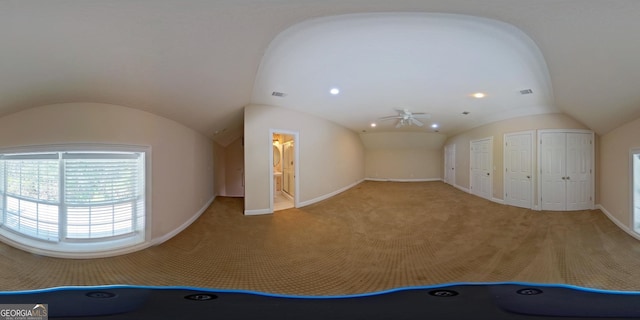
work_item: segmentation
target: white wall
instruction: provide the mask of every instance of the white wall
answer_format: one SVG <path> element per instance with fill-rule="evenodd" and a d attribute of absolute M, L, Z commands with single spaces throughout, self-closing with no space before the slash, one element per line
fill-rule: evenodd
<path fill-rule="evenodd" d="M 640 148 L 640 118 L 617 128 L 602 136 L 600 140 L 600 164 L 598 168 L 600 172 L 600 203 L 604 211 L 620 226 L 626 231 L 632 234 L 632 214 L 631 203 L 632 199 L 630 186 L 632 174 L 630 170 L 631 166 L 629 153 L 632 148 Z"/>
<path fill-rule="evenodd" d="M 0 118 L 0 147 L 9 147 L 73 143 L 107 143 L 152 146 L 152 201 L 151 206 L 152 214 L 151 223 L 152 241 L 165 240 L 183 227 L 213 199 L 213 142 L 205 136 L 174 121 L 147 112 L 120 106 L 92 103 L 71 103 L 38 107 L 5 116 Z"/>
<path fill-rule="evenodd" d="M 295 178 L 299 184 L 299 202 L 308 204 L 358 183 L 364 179 L 364 148 L 360 139 L 356 133 L 329 121 L 317 117 L 283 108 L 260 105 L 252 105 L 245 108 L 245 212 L 258 213 L 268 213 L 270 204 L 270 177 L 273 173 L 272 159 L 268 156 L 273 143 L 270 129 L 298 132 L 299 136 L 295 146 L 299 149 L 299 176 Z"/>
<path fill-rule="evenodd" d="M 404 181 L 409 180 L 437 180 L 443 178 L 443 146 L 446 136 L 442 134 L 426 132 L 385 132 L 381 133 L 364 133 L 360 135 L 366 150 L 365 157 L 365 173 L 367 179 L 396 180 Z"/>

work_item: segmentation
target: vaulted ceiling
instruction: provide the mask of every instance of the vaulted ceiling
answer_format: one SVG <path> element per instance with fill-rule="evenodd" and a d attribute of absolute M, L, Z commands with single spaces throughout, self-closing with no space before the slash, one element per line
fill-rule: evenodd
<path fill-rule="evenodd" d="M 281 106 L 327 118 L 353 130 L 396 130 L 390 122 L 371 129 L 368 124 L 393 113 L 396 108 L 432 114 L 427 123 L 438 122 L 441 133 L 450 134 L 481 124 L 513 116 L 551 112 L 565 112 L 601 134 L 640 116 L 640 32 L 640 0 L 486 0 L 478 1 L 456 0 L 335 0 L 128 0 L 1 0 L 0 5 L 0 116 L 40 105 L 67 102 L 102 102 L 138 108 L 176 120 L 225 144 L 242 133 L 242 107 L 251 104 L 267 104 Z M 474 91 L 487 93 L 483 100 L 469 97 Z M 433 131 L 432 127 L 411 127 L 399 130 Z M 340 95 L 329 95 L 329 88 L 340 87 Z M 533 93 L 524 96 L 519 92 L 529 88 Z M 285 93 L 285 97 L 272 96 L 273 91 Z"/>
<path fill-rule="evenodd" d="M 511 25 L 496 21 L 465 15 L 418 13 L 369 13 L 334 16 L 302 22 L 280 33 L 269 47 L 262 61 L 254 88 L 252 101 L 259 104 L 276 105 L 313 114 L 336 122 L 355 131 L 437 131 L 448 134 L 458 132 L 481 124 L 512 117 L 559 111 L 553 105 L 550 79 L 544 59 L 534 42 L 525 34 Z M 398 120 L 382 121 L 381 117 L 398 114 L 396 110 L 424 113 L 429 117 L 397 127 Z M 472 97 L 478 93 L 486 95 L 480 99 Z M 338 90 L 336 94 L 331 94 L 330 89 Z"/>

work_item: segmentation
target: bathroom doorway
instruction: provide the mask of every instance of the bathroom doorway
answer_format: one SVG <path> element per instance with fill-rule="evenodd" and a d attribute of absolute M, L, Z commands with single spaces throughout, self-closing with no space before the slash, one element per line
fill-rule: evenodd
<path fill-rule="evenodd" d="M 273 182 L 271 183 L 272 193 L 272 206 L 273 211 L 277 211 L 295 207 L 297 194 L 297 150 L 296 141 L 297 133 L 278 131 L 271 133 L 273 145 L 272 149 L 273 161 L 273 172 L 272 176 Z"/>

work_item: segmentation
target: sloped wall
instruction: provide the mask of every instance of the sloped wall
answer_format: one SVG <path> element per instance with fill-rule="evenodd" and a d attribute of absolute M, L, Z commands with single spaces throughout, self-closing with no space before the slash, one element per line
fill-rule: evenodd
<path fill-rule="evenodd" d="M 600 171 L 600 203 L 603 210 L 620 226 L 628 232 L 632 234 L 632 216 L 633 212 L 631 208 L 631 183 L 632 175 L 631 171 L 630 154 L 631 149 L 640 148 L 640 118 L 617 128 L 602 136 L 600 140 L 600 164 L 598 168 Z"/>
<path fill-rule="evenodd" d="M 122 106 L 92 103 L 71 103 L 50 105 L 33 108 L 0 118 L 0 148 L 5 147 L 75 143 L 97 143 L 126 144 L 152 146 L 152 201 L 151 206 L 152 242 L 165 240 L 183 227 L 214 198 L 213 183 L 214 179 L 213 166 L 213 142 L 205 136 L 174 121 L 146 112 Z"/>

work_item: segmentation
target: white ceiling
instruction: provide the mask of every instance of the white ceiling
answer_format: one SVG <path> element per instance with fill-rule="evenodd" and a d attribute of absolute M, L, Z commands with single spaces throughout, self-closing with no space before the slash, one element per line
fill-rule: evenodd
<path fill-rule="evenodd" d="M 134 107 L 174 119 L 225 144 L 242 133 L 242 107 L 252 103 L 270 103 L 320 115 L 361 132 L 373 118 L 392 114 L 394 107 L 433 113 L 433 120 L 442 124 L 442 133 L 451 133 L 500 117 L 561 110 L 602 134 L 640 115 L 640 32 L 640 1 L 628 0 L 321 0 L 0 0 L 0 115 L 51 103 L 92 101 Z M 489 97 L 476 101 L 463 94 L 484 90 Z M 342 95 L 327 97 L 328 85 L 342 86 Z M 289 94 L 279 101 L 265 94 L 280 90 Z M 532 88 L 535 94 L 521 97 L 517 90 Z M 463 109 L 473 112 L 464 119 L 458 113 Z M 379 13 L 404 13 L 392 16 Z M 470 63 L 477 58 L 482 64 Z"/>
<path fill-rule="evenodd" d="M 464 15 L 417 13 L 371 13 L 334 16 L 303 22 L 284 31 L 272 42 L 263 59 L 255 83 L 252 101 L 259 104 L 276 105 L 313 114 L 331 120 L 355 131 L 439 131 L 445 134 L 458 132 L 482 124 L 511 117 L 543 113 L 560 112 L 553 105 L 550 79 L 544 59 L 535 44 L 528 36 L 512 26 L 501 22 Z M 398 114 L 394 109 L 406 109 L 431 115 L 425 126 L 406 126 L 396 129 L 396 121 L 377 121 L 381 117 Z M 471 96 L 476 92 L 483 92 L 487 97 L 476 99 Z M 332 87 L 339 87 L 340 93 L 334 96 L 329 92 Z M 531 89 L 533 94 L 521 95 L 520 90 Z M 285 93 L 284 97 L 273 97 L 273 91 Z M 372 122 L 378 124 L 375 129 L 369 127 Z M 432 129 L 431 124 L 439 125 L 438 129 Z"/>

